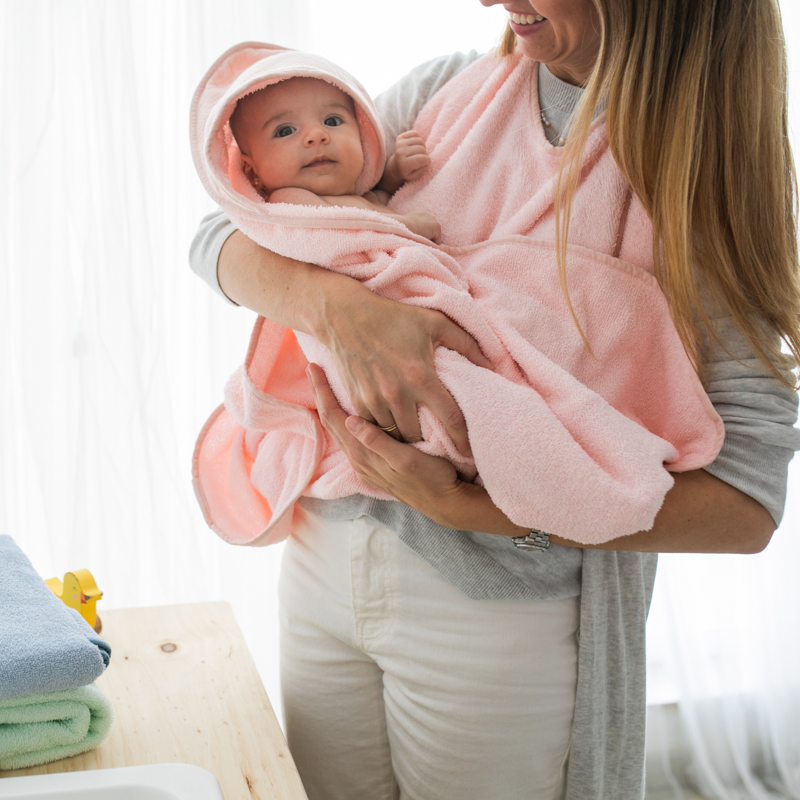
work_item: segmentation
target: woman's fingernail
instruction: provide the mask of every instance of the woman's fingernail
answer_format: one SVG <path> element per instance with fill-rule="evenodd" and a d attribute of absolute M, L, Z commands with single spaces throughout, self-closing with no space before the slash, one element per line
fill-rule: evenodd
<path fill-rule="evenodd" d="M 359 431 L 362 427 L 364 423 L 364 420 L 358 416 L 349 416 L 346 421 L 346 426 L 350 432 L 355 433 Z"/>

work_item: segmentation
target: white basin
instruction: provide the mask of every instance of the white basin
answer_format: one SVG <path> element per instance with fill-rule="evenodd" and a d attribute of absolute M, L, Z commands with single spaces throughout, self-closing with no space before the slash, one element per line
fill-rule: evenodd
<path fill-rule="evenodd" d="M 0 778 L 0 799 L 5 800 L 225 800 L 215 776 L 205 769 L 187 764 L 160 764 L 152 765 L 16 777 Z"/>

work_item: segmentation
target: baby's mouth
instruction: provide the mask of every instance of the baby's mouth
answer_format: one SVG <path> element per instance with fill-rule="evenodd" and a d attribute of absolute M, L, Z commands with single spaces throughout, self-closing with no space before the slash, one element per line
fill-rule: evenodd
<path fill-rule="evenodd" d="M 310 167 L 336 163 L 335 161 L 327 157 L 323 156 L 319 156 L 307 164 L 306 163 L 305 167 Z"/>

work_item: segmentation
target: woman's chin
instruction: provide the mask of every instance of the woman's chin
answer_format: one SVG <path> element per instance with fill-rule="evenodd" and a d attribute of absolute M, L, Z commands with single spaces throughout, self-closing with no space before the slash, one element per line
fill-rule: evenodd
<path fill-rule="evenodd" d="M 551 50 L 541 41 L 540 37 L 525 38 L 521 37 L 517 37 L 517 51 L 527 58 L 547 64 L 547 59 L 552 57 Z"/>

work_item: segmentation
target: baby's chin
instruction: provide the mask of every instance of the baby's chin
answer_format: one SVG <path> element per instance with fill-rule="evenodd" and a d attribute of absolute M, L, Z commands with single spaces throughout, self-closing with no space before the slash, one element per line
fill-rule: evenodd
<path fill-rule="evenodd" d="M 349 181 L 314 181 L 308 186 L 303 187 L 320 196 L 340 196 L 355 195 L 355 180 Z"/>
<path fill-rule="evenodd" d="M 302 182 L 302 187 L 320 196 L 342 196 L 355 194 L 355 188 L 358 174 L 353 174 L 352 170 L 343 169 L 340 163 L 322 165 L 316 168 L 312 167 L 304 170 L 299 177 Z"/>

